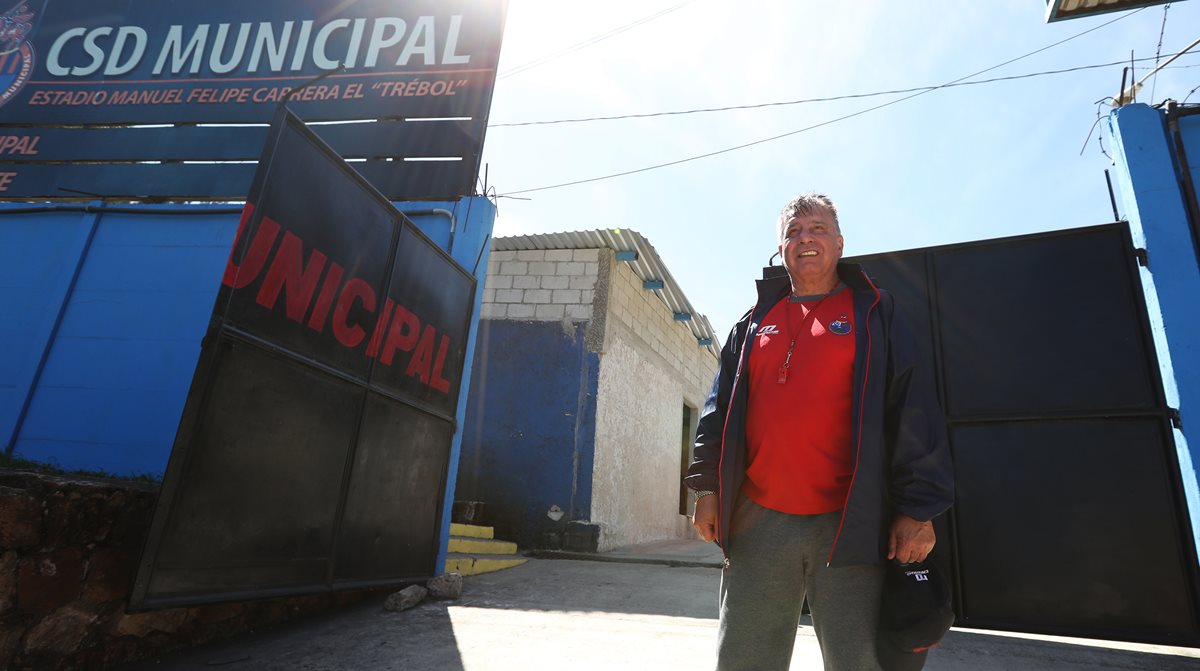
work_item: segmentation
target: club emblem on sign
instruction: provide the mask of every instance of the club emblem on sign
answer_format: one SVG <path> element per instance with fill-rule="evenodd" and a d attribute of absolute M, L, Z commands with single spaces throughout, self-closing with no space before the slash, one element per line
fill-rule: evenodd
<path fill-rule="evenodd" d="M 20 91 L 32 73 L 34 62 L 33 48 L 28 39 L 33 29 L 33 25 L 36 14 L 30 8 L 28 2 L 20 2 L 0 15 L 0 105 L 5 104 Z"/>

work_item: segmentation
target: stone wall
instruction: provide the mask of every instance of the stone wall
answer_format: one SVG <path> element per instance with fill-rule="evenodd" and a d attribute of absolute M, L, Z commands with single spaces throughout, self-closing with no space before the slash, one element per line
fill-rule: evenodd
<path fill-rule="evenodd" d="M 0 669 L 24 670 L 99 669 L 263 627 L 375 594 L 367 592 L 317 595 L 135 613 L 125 612 L 137 564 L 149 528 L 158 494 L 158 486 L 121 481 L 71 479 L 18 471 L 0 471 Z"/>

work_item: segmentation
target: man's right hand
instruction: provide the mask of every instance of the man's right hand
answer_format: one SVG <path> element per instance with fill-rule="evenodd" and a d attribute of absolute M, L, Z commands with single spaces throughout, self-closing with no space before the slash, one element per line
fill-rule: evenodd
<path fill-rule="evenodd" d="M 711 542 L 717 538 L 719 527 L 719 497 L 715 495 L 708 495 L 696 500 L 692 522 L 693 526 L 704 541 Z"/>

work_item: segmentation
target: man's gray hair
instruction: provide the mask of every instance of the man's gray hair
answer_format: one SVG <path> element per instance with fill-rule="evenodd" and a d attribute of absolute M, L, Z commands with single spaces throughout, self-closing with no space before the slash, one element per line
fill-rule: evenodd
<path fill-rule="evenodd" d="M 780 238 L 787 223 L 796 217 L 809 215 L 818 210 L 824 210 L 830 213 L 834 224 L 840 235 L 840 227 L 836 206 L 827 195 L 815 193 L 808 193 L 797 196 L 787 203 L 781 212 L 777 227 Z"/>

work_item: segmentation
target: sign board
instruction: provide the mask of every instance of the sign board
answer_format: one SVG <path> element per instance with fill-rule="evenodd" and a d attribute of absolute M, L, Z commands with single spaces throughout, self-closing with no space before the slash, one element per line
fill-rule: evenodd
<path fill-rule="evenodd" d="M 1122 11 L 1155 5 L 1167 3 L 1171 0 L 1046 0 L 1046 18 L 1047 22 L 1089 17 L 1109 12 Z"/>
<path fill-rule="evenodd" d="M 319 0 L 215 0 L 199 3 L 177 0 L 11 0 L 0 12 L 0 198 L 77 197 L 154 198 L 230 198 L 243 196 L 253 173 L 254 154 L 265 138 L 265 128 L 282 102 L 305 121 L 368 121 L 338 127 L 329 141 L 344 158 L 363 161 L 362 172 L 390 198 L 443 198 L 473 194 L 499 54 L 506 2 L 471 0 L 351 0 L 333 4 Z M 214 167 L 212 161 L 242 161 Z"/>
<path fill-rule="evenodd" d="M 431 577 L 436 566 L 441 509 L 475 286 L 474 278 L 427 238 L 289 112 L 277 120 L 256 173 L 183 414 L 131 602 L 133 608 L 151 608 L 389 583 Z"/>

